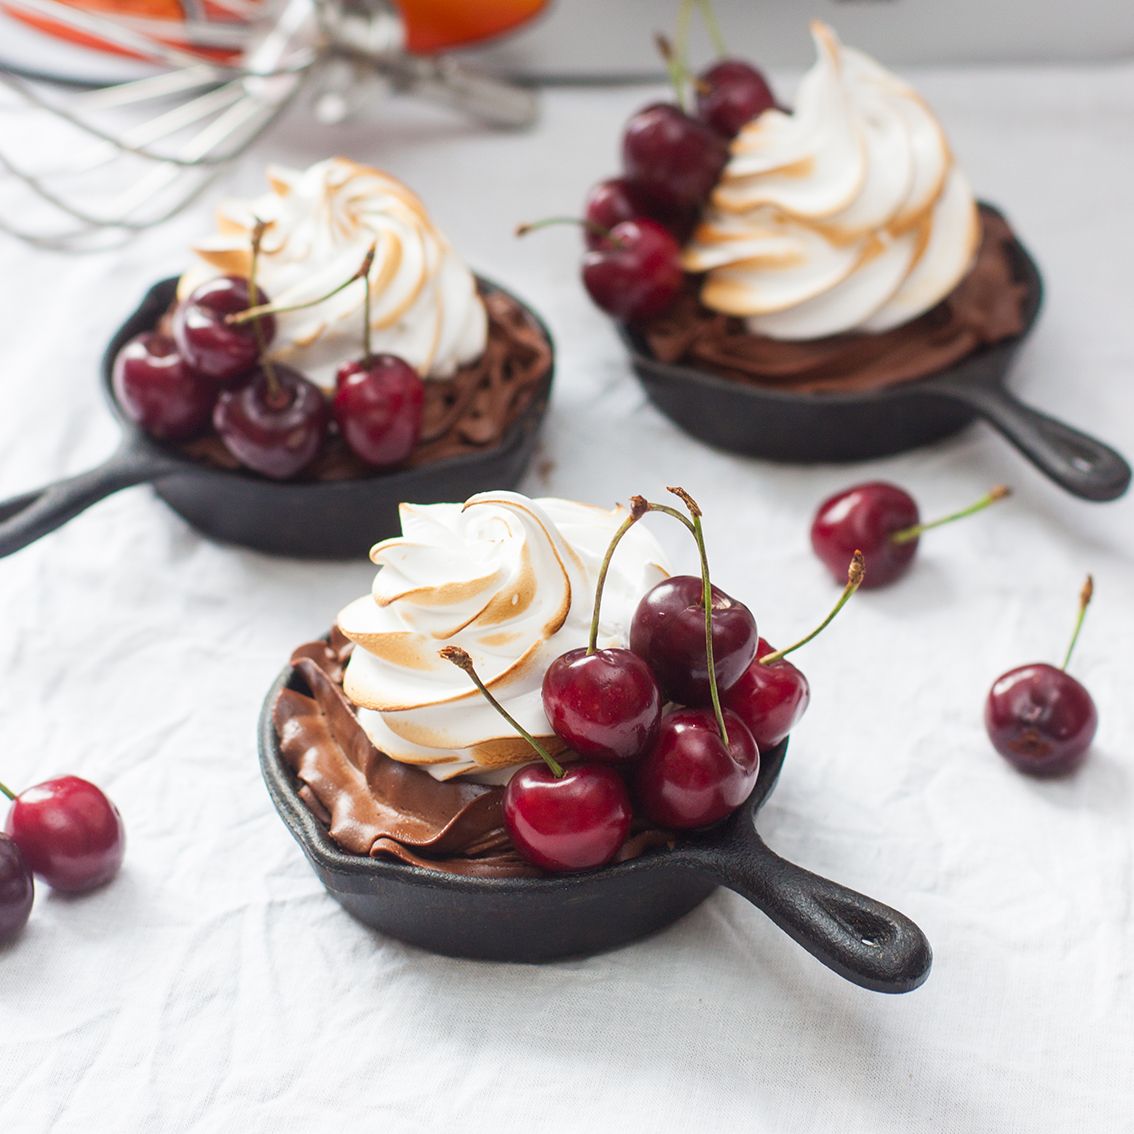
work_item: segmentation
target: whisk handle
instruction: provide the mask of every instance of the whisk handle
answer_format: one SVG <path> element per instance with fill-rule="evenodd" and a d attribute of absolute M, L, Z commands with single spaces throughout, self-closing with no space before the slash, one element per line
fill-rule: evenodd
<path fill-rule="evenodd" d="M 104 462 L 87 471 L 55 482 L 36 490 L 0 502 L 0 558 L 10 555 L 58 528 L 100 500 L 126 487 L 159 479 L 173 471 L 174 463 L 130 437 Z"/>

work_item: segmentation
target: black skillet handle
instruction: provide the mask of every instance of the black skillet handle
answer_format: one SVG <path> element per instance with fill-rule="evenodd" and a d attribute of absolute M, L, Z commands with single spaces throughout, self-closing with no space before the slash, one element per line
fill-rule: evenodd
<path fill-rule="evenodd" d="M 1120 454 L 1102 442 L 1023 403 L 1003 387 L 960 378 L 932 380 L 933 391 L 963 402 L 995 428 L 1048 477 L 1076 496 L 1098 502 L 1114 500 L 1125 493 L 1131 482 L 1131 467 Z"/>
<path fill-rule="evenodd" d="M 176 466 L 150 450 L 143 448 L 132 439 L 128 439 L 105 462 L 85 472 L 53 483 L 40 489 L 0 502 L 0 558 L 8 556 L 61 526 L 91 505 L 120 489 L 140 483 L 153 481 L 173 471 Z"/>
<path fill-rule="evenodd" d="M 933 957 L 929 943 L 920 928 L 906 916 L 875 900 L 808 871 L 776 855 L 758 836 L 747 813 L 741 812 L 734 816 L 732 837 L 717 846 L 704 848 L 698 855 L 718 882 L 747 898 L 828 968 L 857 985 L 877 992 L 900 993 L 914 990 L 927 979 Z"/>

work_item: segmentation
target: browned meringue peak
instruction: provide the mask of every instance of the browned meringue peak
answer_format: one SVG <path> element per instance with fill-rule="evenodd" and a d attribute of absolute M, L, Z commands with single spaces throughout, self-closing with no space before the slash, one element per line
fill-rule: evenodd
<path fill-rule="evenodd" d="M 914 321 L 881 333 L 847 333 L 807 342 L 784 341 L 752 333 L 743 321 L 704 308 L 690 290 L 671 311 L 642 328 L 649 350 L 661 362 L 678 363 L 746 383 L 798 393 L 867 391 L 929 376 L 953 366 L 977 349 L 1014 337 L 1023 331 L 1027 288 L 1015 275 L 1013 260 L 1014 236 L 1001 215 L 986 209 L 982 210 L 983 238 L 974 266 L 946 300 Z"/>
<path fill-rule="evenodd" d="M 517 855 L 503 827 L 501 811 L 503 789 L 462 781 L 438 781 L 421 769 L 392 761 L 372 745 L 341 690 L 343 668 L 353 646 L 335 629 L 328 640 L 305 643 L 294 652 L 292 661 L 308 684 L 312 697 L 285 688 L 273 708 L 273 721 L 285 761 L 300 781 L 299 795 L 342 851 L 371 857 L 390 856 L 402 862 L 447 873 L 479 877 L 536 877 L 544 873 Z M 673 844 L 670 833 L 637 823 L 615 861 L 630 860 L 653 848 Z"/>

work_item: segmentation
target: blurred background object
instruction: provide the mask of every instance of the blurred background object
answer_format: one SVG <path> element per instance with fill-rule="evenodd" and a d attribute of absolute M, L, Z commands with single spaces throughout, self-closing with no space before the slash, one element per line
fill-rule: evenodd
<path fill-rule="evenodd" d="M 45 247 L 74 250 L 102 247 L 170 218 L 199 196 L 226 165 L 245 151 L 306 88 L 316 123 L 335 123 L 383 105 L 382 91 L 422 96 L 497 127 L 526 127 L 535 120 L 537 105 L 534 93 L 449 57 L 448 50 L 501 36 L 539 15 L 547 0 L 498 0 L 483 4 L 443 0 L 0 0 L 0 110 L 7 126 L 0 164 L 6 174 L 0 194 L 0 231 Z"/>

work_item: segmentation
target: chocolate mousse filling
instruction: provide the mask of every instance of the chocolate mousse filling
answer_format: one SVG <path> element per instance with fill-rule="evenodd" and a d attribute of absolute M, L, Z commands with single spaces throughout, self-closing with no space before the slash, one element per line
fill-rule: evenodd
<path fill-rule="evenodd" d="M 1019 335 L 1025 328 L 1029 289 L 1016 270 L 1015 238 L 1005 219 L 996 212 L 982 206 L 983 239 L 970 272 L 946 299 L 917 319 L 882 333 L 847 333 L 809 341 L 782 341 L 750 333 L 741 319 L 715 313 L 702 306 L 692 286 L 670 312 L 640 328 L 651 354 L 661 362 L 682 364 L 748 384 L 800 394 L 868 391 L 940 373 L 980 349 Z"/>
<path fill-rule="evenodd" d="M 451 379 L 426 379 L 422 432 L 417 446 L 404 467 L 417 467 L 456 456 L 492 449 L 501 443 L 510 428 L 537 397 L 552 362 L 552 347 L 542 329 L 519 302 L 501 291 L 481 289 L 489 321 L 485 351 L 477 361 L 460 368 Z M 382 475 L 385 470 L 377 470 L 358 459 L 333 429 L 319 454 L 297 479 L 331 481 Z M 213 467 L 234 470 L 242 468 L 214 432 L 179 446 L 191 458 Z"/>
<path fill-rule="evenodd" d="M 343 851 L 369 857 L 388 856 L 412 865 L 448 873 L 479 877 L 539 877 L 545 873 L 518 855 L 504 827 L 502 812 L 503 789 L 460 780 L 438 781 L 422 769 L 394 761 L 376 748 L 363 730 L 342 687 L 344 668 L 353 646 L 336 628 L 327 639 L 304 644 L 295 651 L 290 661 L 306 683 L 310 695 L 290 689 L 282 690 L 273 708 L 273 720 L 283 758 L 298 779 L 300 797 Z M 636 821 L 615 861 L 624 861 L 674 841 L 671 834 Z"/>

